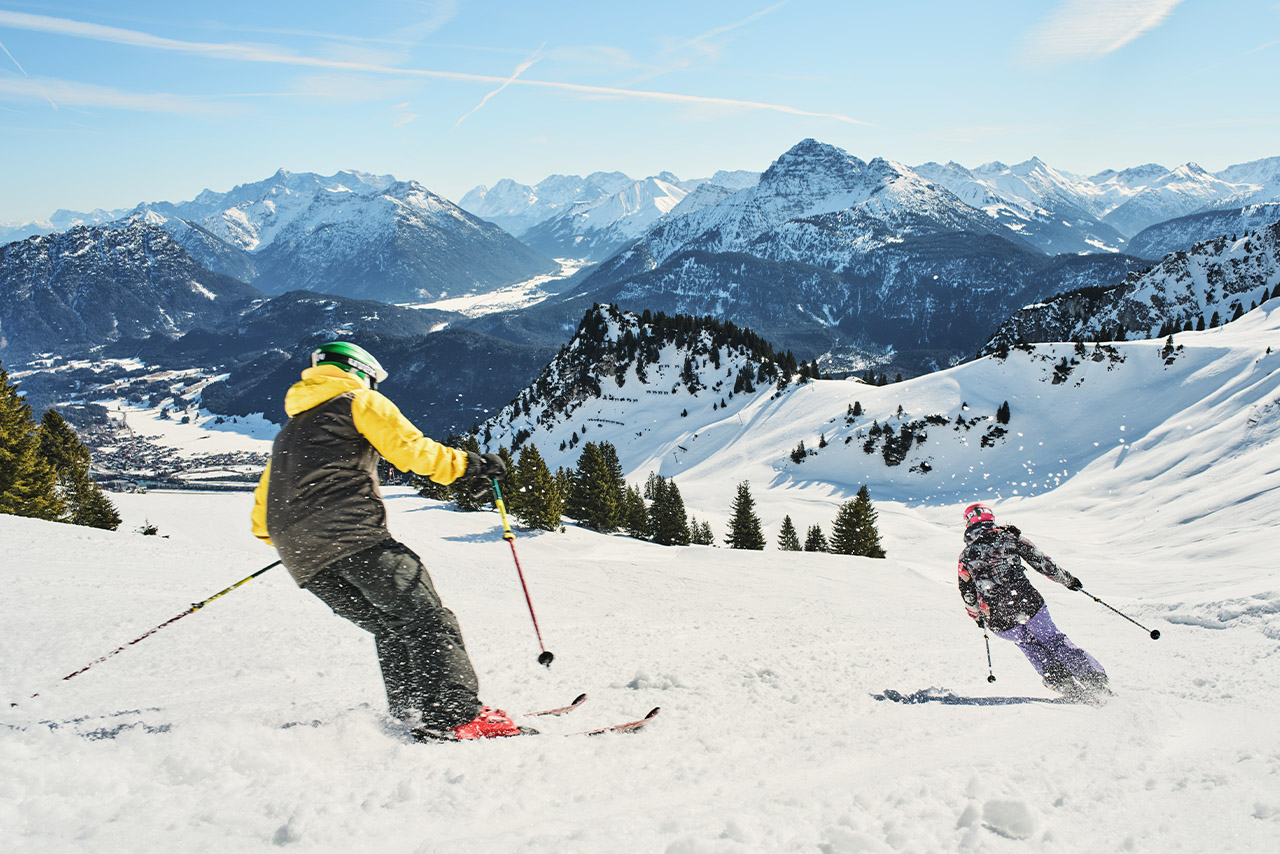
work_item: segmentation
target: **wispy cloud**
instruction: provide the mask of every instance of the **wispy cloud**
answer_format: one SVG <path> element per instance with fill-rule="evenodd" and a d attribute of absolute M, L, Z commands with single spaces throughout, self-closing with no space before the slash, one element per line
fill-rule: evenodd
<path fill-rule="evenodd" d="M 1032 65 L 1053 66 L 1075 60 L 1100 58 L 1120 49 L 1161 24 L 1182 0 L 1062 0 L 1046 20 L 1029 32 L 1023 44 L 1022 60 Z"/>
<path fill-rule="evenodd" d="M 511 75 L 498 88 L 488 92 L 474 108 L 459 118 L 455 124 L 455 128 L 461 125 L 464 120 L 478 111 L 492 98 L 517 80 L 521 74 L 542 58 L 541 51 L 546 45 L 545 41 L 535 52 L 518 66 Z"/>
<path fill-rule="evenodd" d="M 196 114 L 220 114 L 228 112 L 228 108 L 204 100 L 166 93 L 132 93 L 97 85 L 52 79 L 30 78 L 0 78 L 0 99 L 13 101 L 40 100 L 56 101 L 64 106 L 117 109 L 146 112 Z"/>
<path fill-rule="evenodd" d="M 708 50 L 707 45 L 716 37 L 740 28 L 776 11 L 788 4 L 791 0 L 782 0 L 777 3 L 735 22 L 716 27 L 683 42 L 667 50 L 667 52 L 682 49 L 691 49 Z"/>
<path fill-rule="evenodd" d="M 325 59 L 289 53 L 270 46 L 182 41 L 129 30 L 60 18 L 0 10 L 0 26 L 52 33 L 149 49 L 184 53 L 215 59 L 424 78 L 488 83 L 550 89 L 585 96 L 644 100 L 694 105 L 715 105 L 772 111 L 795 115 L 830 119 L 846 123 L 867 125 L 871 123 L 840 114 L 802 109 L 785 105 L 729 98 L 632 89 L 457 72 L 396 67 L 377 64 Z"/>

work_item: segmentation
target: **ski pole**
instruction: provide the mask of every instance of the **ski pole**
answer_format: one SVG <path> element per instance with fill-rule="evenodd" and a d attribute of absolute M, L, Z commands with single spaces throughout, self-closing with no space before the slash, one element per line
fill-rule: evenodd
<path fill-rule="evenodd" d="M 1097 597 L 1081 588 L 1080 591 L 1091 598 L 1140 628 L 1148 631 L 1152 640 L 1158 640 L 1161 635 L 1160 631 L 1153 629 L 1149 630 L 1144 626 Z"/>
<path fill-rule="evenodd" d="M 984 642 L 986 646 L 986 651 L 988 662 L 989 673 L 987 679 L 988 683 L 992 683 L 996 681 L 993 671 L 991 654 L 988 631 L 984 621 L 983 627 L 982 625 L 984 635 Z"/>
<path fill-rule="evenodd" d="M 537 660 L 539 664 L 549 668 L 555 656 L 545 648 L 525 579 L 519 562 L 514 543 L 514 535 L 508 522 L 505 506 L 497 478 L 491 478 L 491 482 L 495 506 L 499 510 L 504 531 L 503 537 L 509 543 L 519 578 L 541 651 Z"/>
<path fill-rule="evenodd" d="M 239 581 L 200 602 L 194 604 L 188 609 L 160 624 L 138 637 L 93 661 L 81 668 L 63 677 L 60 681 L 66 681 L 85 672 L 93 666 L 123 651 L 130 646 L 136 644 L 169 625 L 197 611 L 206 605 L 280 564 L 281 560 L 277 560 Z M 40 696 L 40 692 L 31 695 L 27 700 L 34 699 Z M 18 706 L 18 702 L 11 702 L 9 706 L 14 707 Z"/>

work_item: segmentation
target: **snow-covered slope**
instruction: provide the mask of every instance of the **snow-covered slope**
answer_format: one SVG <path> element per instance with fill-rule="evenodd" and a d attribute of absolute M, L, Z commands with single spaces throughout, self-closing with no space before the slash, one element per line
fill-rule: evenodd
<path fill-rule="evenodd" d="M 614 441 L 632 481 L 654 467 L 678 480 L 687 508 L 722 535 L 737 482 L 750 481 L 771 544 L 782 516 L 825 527 L 859 483 L 870 483 L 888 558 L 875 560 L 822 554 L 663 547 L 568 526 L 564 533 L 516 532 L 520 559 L 554 665 L 544 670 L 496 514 L 460 514 L 396 488 L 389 491 L 392 530 L 426 557 L 438 591 L 460 619 L 488 701 L 514 711 L 559 705 L 585 689 L 591 697 L 572 717 L 539 722 L 551 734 L 663 709 L 643 735 L 423 746 L 398 739 L 384 718 L 372 641 L 274 570 L 65 683 L 58 680 L 275 559 L 247 533 L 248 495 L 153 494 L 116 496 L 127 522 L 116 534 L 1 516 L 0 678 L 17 707 L 0 710 L 0 824 L 10 851 L 326 851 L 731 852 L 762 851 L 1271 851 L 1280 839 L 1280 798 L 1274 785 L 1280 672 L 1273 665 L 1280 624 L 1273 532 L 1280 523 L 1280 473 L 1274 463 L 1280 411 L 1280 303 L 1272 302 L 1222 329 L 1178 336 L 1185 349 L 1167 365 L 1156 342 L 1128 342 L 1053 385 L 1052 366 L 1070 344 L 986 360 L 887 387 L 832 381 L 742 395 L 713 412 L 711 396 L 636 395 L 634 383 L 616 390 L 642 403 L 601 402 L 601 416 L 634 419 L 624 428 L 592 422 L 587 438 Z M 992 684 L 982 637 L 963 614 L 954 584 L 962 505 L 981 497 L 1084 581 L 1087 590 L 1164 636 L 1158 641 L 1090 599 L 1038 579 L 1058 624 L 1106 665 L 1118 695 L 1102 708 L 1055 704 L 1012 645 L 992 638 Z M 975 424 L 936 426 L 897 468 L 842 437 L 935 412 Z M 1009 433 L 981 447 L 996 406 L 1011 404 Z M 830 444 L 796 465 L 787 454 L 798 439 L 816 449 L 818 433 Z M 887 688 L 922 702 L 889 702 Z M 162 537 L 132 533 L 150 521 Z M 844 423 L 854 400 L 866 414 Z M 931 458 L 931 473 L 908 470 Z"/>
<path fill-rule="evenodd" d="M 1187 251 L 1197 244 L 1221 236 L 1235 236 L 1258 229 L 1280 220 L 1280 203 L 1273 202 L 1239 207 L 1215 209 L 1166 221 L 1150 227 L 1135 235 L 1129 244 L 1127 251 L 1139 257 L 1157 259 L 1179 251 Z"/>

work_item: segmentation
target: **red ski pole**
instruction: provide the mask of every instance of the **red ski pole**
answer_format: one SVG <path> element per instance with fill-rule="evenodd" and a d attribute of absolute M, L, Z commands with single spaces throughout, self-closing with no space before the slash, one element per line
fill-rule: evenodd
<path fill-rule="evenodd" d="M 538 659 L 538 663 L 549 668 L 555 656 L 550 651 L 546 650 L 540 631 L 525 579 L 519 562 L 514 543 L 514 535 L 508 522 L 505 506 L 497 478 L 491 478 L 495 506 L 499 510 L 504 531 L 503 537 L 509 543 L 519 578 L 541 651 Z"/>

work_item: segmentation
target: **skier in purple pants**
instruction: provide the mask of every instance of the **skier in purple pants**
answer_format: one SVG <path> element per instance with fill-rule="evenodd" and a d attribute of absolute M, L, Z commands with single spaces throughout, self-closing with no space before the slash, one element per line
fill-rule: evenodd
<path fill-rule="evenodd" d="M 966 523 L 965 544 L 958 563 L 958 583 L 967 613 L 981 626 L 990 628 L 997 636 L 1015 643 L 1040 674 L 1046 686 L 1064 695 L 1077 698 L 1108 694 L 1106 673 L 1100 663 L 1061 632 L 1053 622 L 1043 598 L 1026 577 L 1023 561 L 1042 574 L 1072 590 L 1081 590 L 1082 581 L 1054 563 L 1013 525 L 996 526 L 992 510 L 983 504 L 973 504 L 964 511 Z"/>

